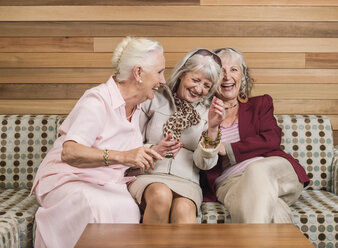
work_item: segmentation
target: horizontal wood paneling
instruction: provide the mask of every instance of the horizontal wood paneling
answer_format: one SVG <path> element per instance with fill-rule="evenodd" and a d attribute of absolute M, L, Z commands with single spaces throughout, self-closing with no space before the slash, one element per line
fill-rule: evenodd
<path fill-rule="evenodd" d="M 254 22 L 240 21 L 236 22 L 228 21 L 220 21 L 216 22 L 206 21 L 182 22 L 174 21 L 160 21 L 134 22 L 130 21 L 124 22 L 119 21 L 105 22 L 90 22 L 86 21 L 80 22 L 61 22 L 0 22 L 0 37 L 8 37 L 12 36 L 27 37 L 39 36 L 44 37 L 62 36 L 101 37 L 127 36 L 129 35 L 151 37 L 168 36 L 172 37 L 176 36 L 193 37 L 280 37 L 319 37 L 334 38 L 338 37 L 338 22 Z"/>
<path fill-rule="evenodd" d="M 313 83 L 320 84 L 338 84 L 338 69 L 252 69 L 251 72 L 253 78 L 254 78 L 255 82 L 260 84 L 264 83 L 273 84 L 315 84 Z"/>
<path fill-rule="evenodd" d="M 269 94 L 275 99 L 331 99 L 333 100 L 337 98 L 338 88 L 338 84 L 287 84 L 289 85 L 281 84 L 255 84 L 252 91 L 252 95 L 261 95 L 265 93 Z"/>
<path fill-rule="evenodd" d="M 3 114 L 69 114 L 70 111 L 74 106 L 77 100 L 53 100 L 49 99 L 47 100 L 0 100 L 0 113 Z"/>
<path fill-rule="evenodd" d="M 77 101 L 76 99 L 66 100 L 59 100 L 49 99 L 47 100 L 0 100 L 0 113 L 5 114 L 68 114 Z M 338 110 L 336 107 L 338 104 L 338 100 L 274 100 L 275 110 L 275 114 L 314 114 L 319 115 L 325 113 L 329 115 L 338 115 Z"/>
<path fill-rule="evenodd" d="M 0 69 L 0 83 L 98 83 L 106 81 L 109 76 L 113 74 L 113 70 L 110 66 L 106 69 L 98 68 L 43 68 L 22 68 L 18 69 L 16 68 Z M 251 69 L 251 74 L 255 81 L 254 84 L 338 84 L 338 70 L 334 69 Z M 168 77 L 172 69 L 168 68 L 165 71 L 165 75 Z"/>
<path fill-rule="evenodd" d="M 290 100 L 276 99 L 274 101 L 275 113 L 280 114 L 312 114 L 319 115 L 323 114 L 332 115 L 338 115 L 338 99 L 332 100 Z"/>
<path fill-rule="evenodd" d="M 338 2 L 335 0 L 319 0 L 321 1 L 315 0 L 235 0 L 237 1 L 229 0 L 200 0 L 202 6 L 203 5 L 255 5 L 268 5 L 289 6 L 338 6 Z"/>
<path fill-rule="evenodd" d="M 290 7 L 268 6 L 134 6 L 61 6 L 0 6 L 0 21 L 127 21 L 198 21 L 202 20 L 209 21 L 302 21 L 337 21 L 338 17 L 338 7 Z"/>
<path fill-rule="evenodd" d="M 163 45 L 166 52 L 187 52 L 196 47 L 205 47 L 211 49 L 221 47 L 235 47 L 244 52 L 319 52 L 323 53 L 328 52 L 338 52 L 338 38 L 239 38 L 235 37 L 227 38 L 210 38 L 200 37 L 196 38 L 186 37 L 159 37 L 153 38 L 158 41 Z M 121 40 L 121 38 L 94 38 L 94 52 L 104 52 L 113 51 L 116 46 Z"/>
<path fill-rule="evenodd" d="M 76 68 L 78 67 L 82 67 L 101 68 L 99 67 L 111 68 L 112 66 L 111 60 L 112 56 L 112 53 L 53 53 L 0 53 L 0 67 L 4 67 L 8 68 L 15 67 L 72 67 Z"/>
<path fill-rule="evenodd" d="M 0 84 L 0 99 L 77 99 L 81 97 L 86 90 L 95 86 L 95 84 L 64 84 L 58 83 L 56 84 Z"/>
<path fill-rule="evenodd" d="M 106 53 L 41 53 L 35 52 L 37 53 L 0 53 L 0 67 L 4 68 L 41 67 L 53 67 L 57 68 L 60 67 L 64 68 L 67 67 L 80 68 L 84 67 L 89 68 L 111 68 L 112 66 L 111 62 L 112 52 Z M 250 68 L 305 68 L 305 53 L 244 53 L 247 63 Z M 166 67 L 170 68 L 174 67 L 179 60 L 184 57 L 185 53 L 165 53 Z"/>
<path fill-rule="evenodd" d="M 338 53 L 329 53 L 325 54 L 317 53 L 310 53 L 306 54 L 306 68 L 338 68 Z"/>
<path fill-rule="evenodd" d="M 233 47 L 243 52 L 245 58 L 255 80 L 253 91 L 253 95 L 270 94 L 274 99 L 276 114 L 308 114 L 327 115 L 331 118 L 335 136 L 338 133 L 338 0 L 240 0 L 236 1 L 224 0 L 184 0 L 180 1 L 148 0 L 69 0 L 14 0 L 10 1 L 0 0 L 0 113 L 54 114 L 67 114 L 85 90 L 107 80 L 113 73 L 111 62 L 112 52 L 124 36 L 142 36 L 157 40 L 164 46 L 166 61 L 165 77 L 168 77 L 174 65 L 189 51 L 197 47 L 204 47 L 212 49 L 222 47 Z"/>
<path fill-rule="evenodd" d="M 81 97 L 84 91 L 94 86 L 93 84 L 70 84 L 68 83 L 64 84 L 60 83 L 40 84 L 6 84 L 2 83 L 0 86 L 0 99 L 75 99 Z M 333 100 L 337 98 L 338 84 L 290 84 L 286 86 L 285 84 L 255 84 L 253 88 L 252 95 L 257 95 L 270 94 L 275 99 L 328 99 L 332 99 Z M 298 93 L 302 91 L 302 95 Z"/>
<path fill-rule="evenodd" d="M 189 5 L 199 5 L 201 1 L 197 0 L 172 0 L 168 1 L 162 0 L 94 0 L 96 1 L 90 0 L 71 0 L 73 1 L 67 0 L 13 0 L 9 1 L 5 0 L 0 0 L 0 6 L 38 6 L 42 5 L 43 6 L 56 6 L 61 5 L 59 6 L 76 5 L 100 5 L 123 6 L 158 6 L 175 5 L 173 6 L 182 5 L 186 6 Z"/>
<path fill-rule="evenodd" d="M 53 83 L 99 83 L 106 82 L 109 76 L 113 74 L 113 69 L 96 69 L 80 68 L 72 69 L 74 68 L 66 69 L 49 69 L 33 68 L 29 69 L 25 68 L 23 69 L 0 69 L 0 83 L 46 83 L 44 84 Z"/>
<path fill-rule="evenodd" d="M 337 146 L 338 144 L 338 130 L 333 130 L 334 145 Z"/>
<path fill-rule="evenodd" d="M 0 38 L 0 52 L 62 52 L 93 52 L 93 38 L 85 38 L 87 37 L 79 38 L 57 37 L 49 38 L 43 37 L 45 38 Z"/>
<path fill-rule="evenodd" d="M 326 115 L 329 119 L 330 117 L 331 124 L 333 128 L 333 129 L 338 130 L 338 115 Z"/>

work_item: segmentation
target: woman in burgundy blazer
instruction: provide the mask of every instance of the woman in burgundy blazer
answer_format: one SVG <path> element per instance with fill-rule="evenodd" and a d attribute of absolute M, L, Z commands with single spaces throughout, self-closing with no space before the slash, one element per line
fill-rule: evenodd
<path fill-rule="evenodd" d="M 201 172 L 201 184 L 204 195 L 204 201 L 213 201 L 217 200 L 223 203 L 229 211 L 233 222 L 251 223 L 292 222 L 291 212 L 289 206 L 297 200 L 304 186 L 308 184 L 309 180 L 304 169 L 291 155 L 287 154 L 280 149 L 281 135 L 281 130 L 278 126 L 273 114 L 273 99 L 268 95 L 259 96 L 248 98 L 252 85 L 252 80 L 250 76 L 242 54 L 231 48 L 223 48 L 215 51 L 222 60 L 224 76 L 216 95 L 223 103 L 227 115 L 220 125 L 221 135 L 221 148 L 217 165 L 209 171 Z"/>

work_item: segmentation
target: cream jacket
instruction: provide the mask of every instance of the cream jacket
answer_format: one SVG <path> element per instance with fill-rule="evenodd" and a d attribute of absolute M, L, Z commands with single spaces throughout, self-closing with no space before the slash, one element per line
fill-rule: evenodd
<path fill-rule="evenodd" d="M 218 156 L 219 146 L 214 149 L 205 149 L 200 143 L 200 139 L 202 132 L 208 128 L 208 109 L 202 102 L 192 104 L 201 117 L 201 121 L 196 125 L 194 125 L 182 131 L 180 142 L 183 142 L 183 146 L 176 156 L 175 158 L 165 158 L 156 162 L 155 169 L 146 172 L 150 174 L 171 174 L 191 181 L 199 184 L 199 169 L 208 170 L 217 164 Z M 142 103 L 140 122 L 140 126 L 144 139 L 144 144 L 148 146 L 157 144 L 164 138 L 163 133 L 163 126 L 176 109 L 173 98 L 169 90 L 165 89 L 162 93 L 157 92 L 153 100 Z"/>

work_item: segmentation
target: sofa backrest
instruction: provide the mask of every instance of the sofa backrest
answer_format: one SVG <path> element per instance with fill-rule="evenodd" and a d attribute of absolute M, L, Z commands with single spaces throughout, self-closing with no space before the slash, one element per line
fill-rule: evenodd
<path fill-rule="evenodd" d="M 1 152 L 0 157 L 0 188 L 13 188 L 17 189 L 22 188 L 31 188 L 33 183 L 34 177 L 40 163 L 52 146 L 56 136 L 56 115 L 0 115 L 1 130 L 0 135 Z"/>
<path fill-rule="evenodd" d="M 292 155 L 296 159 L 297 159 L 307 172 L 310 179 L 310 183 L 307 189 L 320 189 L 328 191 L 332 191 L 332 162 L 334 155 L 334 149 L 332 129 L 330 121 L 326 116 L 308 115 L 276 115 L 277 123 L 282 128 L 282 132 L 281 148 L 286 152 Z"/>
<path fill-rule="evenodd" d="M 52 147 L 53 143 L 58 135 L 57 130 L 66 117 L 65 115 L 0 115 L 1 128 L 0 133 L 0 188 L 31 188 L 33 183 L 34 177 L 39 165 L 47 153 Z M 307 172 L 310 178 L 309 189 L 320 189 L 332 191 L 332 162 L 334 154 L 333 147 L 333 139 L 330 121 L 326 116 L 304 115 L 276 115 L 277 123 L 282 129 L 282 135 L 281 148 L 298 160 Z"/>

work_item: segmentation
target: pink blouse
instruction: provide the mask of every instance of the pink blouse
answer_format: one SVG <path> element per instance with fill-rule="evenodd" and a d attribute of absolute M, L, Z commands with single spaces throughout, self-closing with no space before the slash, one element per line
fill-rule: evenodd
<path fill-rule="evenodd" d="M 264 158 L 262 157 L 256 157 L 249 159 L 243 161 L 232 166 L 230 164 L 229 158 L 228 160 L 226 156 L 222 158 L 222 165 L 223 171 L 221 175 L 217 178 L 215 182 L 216 186 L 222 182 L 224 180 L 229 177 L 233 175 L 239 174 L 244 172 L 248 165 L 252 162 Z M 226 127 L 220 126 L 222 136 L 221 137 L 221 141 L 224 143 L 232 143 L 236 142 L 240 140 L 238 125 L 238 123 L 236 123 L 229 127 Z"/>
<path fill-rule="evenodd" d="M 55 141 L 54 145 L 42 162 L 37 172 L 32 189 L 40 196 L 69 181 L 81 181 L 101 185 L 112 181 L 118 183 L 125 183 L 134 180 L 134 177 L 124 177 L 124 173 L 129 167 L 120 164 L 93 168 L 79 168 L 71 166 L 61 161 L 61 154 L 64 141 L 72 140 L 87 146 L 103 150 L 105 149 L 123 151 L 130 150 L 142 146 L 142 136 L 139 127 L 140 106 L 138 105 L 130 123 L 126 118 L 125 109 L 125 102 L 117 86 L 112 77 L 105 83 L 86 91 L 76 104 L 59 129 L 60 137 Z"/>

